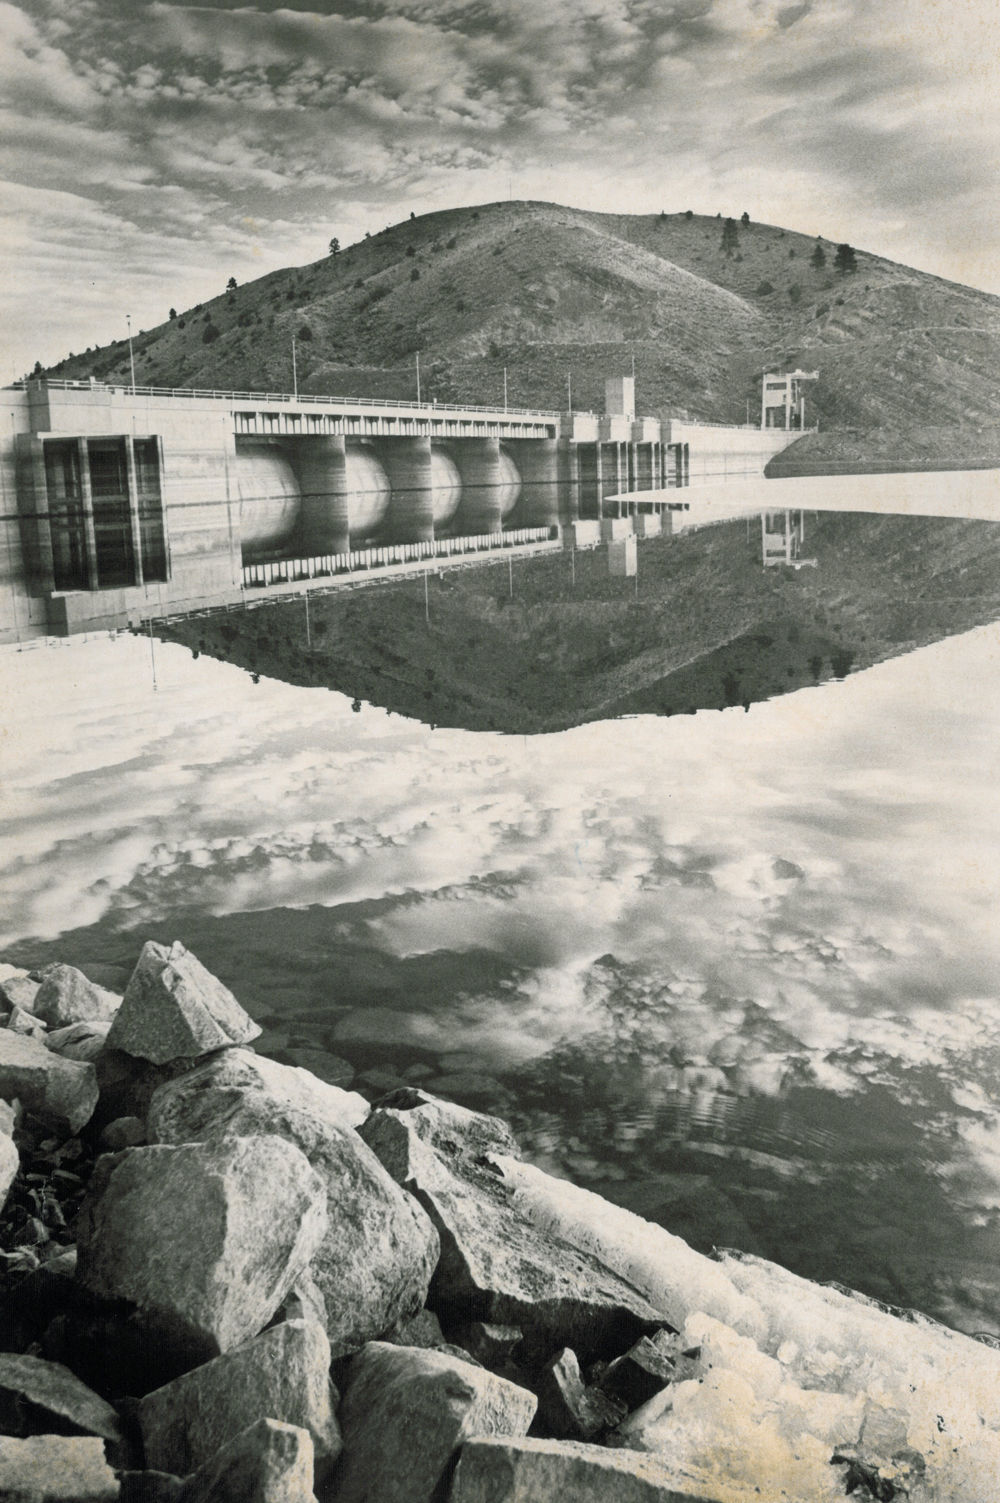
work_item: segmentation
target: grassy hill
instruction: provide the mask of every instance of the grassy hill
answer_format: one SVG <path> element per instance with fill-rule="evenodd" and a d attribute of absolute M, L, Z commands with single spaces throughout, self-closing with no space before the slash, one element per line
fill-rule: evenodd
<path fill-rule="evenodd" d="M 412 218 L 311 265 L 276 271 L 167 320 L 133 340 L 138 383 L 288 390 L 291 385 L 291 340 L 297 336 L 299 386 L 305 392 L 401 397 L 415 395 L 414 357 L 420 352 L 423 396 L 483 402 L 501 399 L 506 366 L 511 404 L 564 407 L 569 374 L 576 408 L 601 408 L 606 375 L 627 373 L 636 358 L 638 410 L 683 412 L 715 421 L 743 421 L 758 411 L 760 372 L 798 365 L 821 372 L 812 410 L 824 428 L 940 425 L 985 430 L 991 452 L 1000 452 L 992 430 L 1000 424 L 1000 298 L 939 279 L 859 250 L 853 274 L 834 270 L 837 237 L 819 239 L 763 224 L 739 225 L 736 250 L 722 250 L 723 220 L 684 213 L 642 216 L 596 214 L 543 203 L 506 202 Z M 128 344 L 119 341 L 51 366 L 49 374 L 123 382 L 129 380 Z M 813 264 L 819 245 L 825 265 Z"/>
<path fill-rule="evenodd" d="M 448 570 L 430 579 L 429 626 L 425 621 L 422 575 L 371 588 L 329 591 L 310 600 L 311 647 L 301 598 L 286 597 L 247 611 L 160 623 L 160 635 L 257 673 L 295 683 L 328 687 L 434 724 L 517 733 L 547 732 L 628 713 L 673 714 L 756 702 L 858 669 L 1000 616 L 1000 527 L 991 522 L 820 514 L 808 522 L 809 548 L 820 567 L 795 571 L 761 568 L 759 531 L 740 521 L 640 544 L 639 581 L 610 577 L 604 550 L 549 556 L 515 560 L 510 577 L 506 563 Z"/>

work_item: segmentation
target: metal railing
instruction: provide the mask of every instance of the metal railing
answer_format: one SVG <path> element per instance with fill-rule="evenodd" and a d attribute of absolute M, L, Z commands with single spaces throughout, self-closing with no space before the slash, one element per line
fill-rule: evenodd
<path fill-rule="evenodd" d="M 550 422 L 558 419 L 561 414 L 552 410 L 489 406 L 470 404 L 406 401 L 386 399 L 260 391 L 232 391 L 198 388 L 164 388 L 126 383 L 115 385 L 99 382 L 38 378 L 38 382 L 54 390 L 119 392 L 128 395 L 180 398 L 205 398 L 236 402 L 278 402 L 296 405 L 324 405 L 337 407 L 374 408 L 408 412 L 416 410 L 430 414 L 437 412 L 479 412 L 501 417 L 532 417 Z M 26 390 L 32 382 L 21 380 L 13 382 L 13 389 Z"/>
<path fill-rule="evenodd" d="M 334 554 L 245 565 L 242 570 L 243 589 L 265 588 L 271 585 L 293 583 L 344 575 L 423 560 L 444 559 L 486 551 L 496 551 L 519 545 L 536 544 L 558 540 L 558 527 L 543 527 L 512 529 L 501 533 L 491 533 L 420 542 L 381 545 Z"/>

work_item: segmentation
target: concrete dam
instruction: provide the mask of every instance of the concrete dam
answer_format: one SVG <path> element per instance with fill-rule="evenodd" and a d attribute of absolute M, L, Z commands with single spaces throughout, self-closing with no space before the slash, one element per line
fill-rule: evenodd
<path fill-rule="evenodd" d="M 767 459 L 797 436 L 794 432 L 697 423 L 674 417 L 636 417 L 632 378 L 609 380 L 604 414 L 394 402 L 307 395 L 121 387 L 41 378 L 4 389 L 0 463 L 0 642 L 124 626 L 172 613 L 235 603 L 274 580 L 311 579 L 401 560 L 430 559 L 475 547 L 538 545 L 575 521 L 602 516 L 605 496 L 647 492 L 655 510 L 668 510 L 676 491 L 693 483 L 760 476 Z"/>

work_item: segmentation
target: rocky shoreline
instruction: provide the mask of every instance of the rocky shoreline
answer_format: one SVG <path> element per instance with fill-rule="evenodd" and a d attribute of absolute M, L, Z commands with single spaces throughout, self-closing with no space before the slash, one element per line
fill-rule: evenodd
<path fill-rule="evenodd" d="M 254 1053 L 260 1030 L 232 995 L 185 947 L 146 943 L 122 999 L 63 964 L 36 974 L 0 965 L 0 1498 L 13 1503 L 361 1503 L 809 1503 L 846 1497 L 940 1503 L 994 1503 L 1000 1471 L 1000 1350 L 932 1323 L 733 1251 L 703 1257 L 667 1231 L 526 1163 L 505 1123 L 408 1087 L 371 1102 L 301 1069 Z"/>

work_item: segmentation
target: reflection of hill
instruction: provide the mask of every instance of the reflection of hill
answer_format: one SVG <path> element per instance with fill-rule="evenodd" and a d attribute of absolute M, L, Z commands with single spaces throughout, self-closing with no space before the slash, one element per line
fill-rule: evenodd
<path fill-rule="evenodd" d="M 306 649 L 302 603 L 282 601 L 248 613 L 174 623 L 166 633 L 198 650 L 292 683 L 323 685 L 430 723 L 523 733 L 547 731 L 627 713 L 674 713 L 749 704 L 876 662 L 1000 616 L 1000 530 L 993 523 L 827 514 L 809 519 L 808 550 L 819 566 L 797 572 L 761 569 L 756 526 L 742 522 L 640 544 L 639 582 L 609 578 L 604 551 L 577 554 L 573 581 L 565 555 L 515 561 L 513 599 L 508 594 L 507 564 L 451 571 L 431 581 L 429 630 L 424 621 L 424 578 L 314 597 L 311 606 L 312 649 Z"/>
<path fill-rule="evenodd" d="M 569 372 L 577 407 L 599 407 L 606 375 L 624 372 L 636 355 L 639 409 L 650 413 L 668 406 L 719 421 L 744 421 L 747 400 L 756 411 L 762 370 L 798 365 L 822 370 L 814 407 L 822 426 L 1000 422 L 1000 299 L 860 252 L 857 273 L 841 277 L 833 269 L 835 242 L 821 241 L 825 265 L 814 266 L 816 239 L 764 224 L 741 228 L 735 255 L 721 251 L 721 219 L 684 215 L 627 216 L 590 213 L 550 204 L 518 202 L 444 211 L 409 220 L 311 265 L 276 271 L 140 334 L 135 342 L 136 376 L 142 384 L 286 390 L 291 386 L 291 338 L 297 334 L 301 390 L 398 398 L 415 396 L 414 357 L 420 351 L 426 398 L 483 402 L 501 399 L 506 366 L 515 405 L 562 406 Z M 128 347 L 120 341 L 56 365 L 57 375 L 127 381 Z"/>

